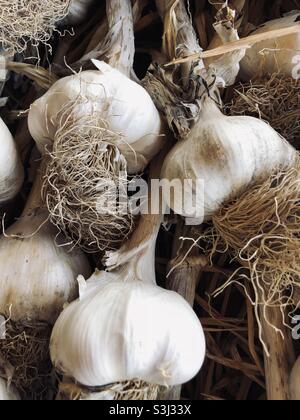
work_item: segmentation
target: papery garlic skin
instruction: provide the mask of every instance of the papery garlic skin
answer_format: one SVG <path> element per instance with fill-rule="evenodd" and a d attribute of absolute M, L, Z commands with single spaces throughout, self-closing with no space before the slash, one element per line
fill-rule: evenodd
<path fill-rule="evenodd" d="M 19 400 L 20 400 L 20 398 L 16 391 L 11 388 L 8 387 L 7 383 L 4 379 L 0 378 L 0 401 Z"/>
<path fill-rule="evenodd" d="M 182 200 L 181 195 L 172 190 L 171 198 L 165 194 L 165 199 L 167 203 L 176 213 L 186 217 L 209 220 L 224 202 L 239 195 L 254 181 L 269 175 L 271 171 L 281 166 L 288 167 L 293 163 L 296 155 L 295 149 L 291 146 L 276 132 L 266 123 L 255 118 L 243 116 L 239 117 L 228 117 L 222 114 L 218 107 L 210 98 L 203 100 L 203 108 L 199 120 L 192 129 L 188 137 L 177 143 L 166 158 L 160 178 L 171 181 L 175 179 L 181 180 L 190 179 L 194 182 L 200 179 L 203 183 L 204 193 L 196 195 L 194 190 L 186 189 Z M 192 202 L 196 199 L 196 203 Z"/>
<path fill-rule="evenodd" d="M 290 394 L 291 400 L 298 401 L 300 401 L 300 357 L 299 357 L 294 366 L 290 377 Z"/>
<path fill-rule="evenodd" d="M 99 70 L 85 71 L 75 75 L 61 79 L 52 86 L 47 93 L 35 102 L 31 107 L 28 120 L 29 129 L 41 153 L 44 153 L 45 147 L 51 148 L 52 143 L 59 123 L 59 115 L 63 109 L 67 110 L 68 104 L 78 100 L 78 105 L 74 106 L 71 111 L 74 119 L 100 113 L 101 117 L 107 122 L 109 129 L 117 133 L 121 133 L 122 137 L 117 145 L 127 160 L 129 173 L 137 173 L 145 169 L 149 162 L 159 151 L 164 143 L 160 135 L 162 128 L 160 116 L 150 96 L 143 87 L 129 79 L 117 70 L 105 63 L 93 60 Z"/>
<path fill-rule="evenodd" d="M 241 62 L 241 76 L 244 81 L 248 81 L 256 76 L 264 76 L 267 74 L 280 73 L 290 77 L 295 77 L 294 72 L 299 61 L 294 59 L 299 55 L 300 45 L 300 32 L 260 42 L 248 49 L 247 49 L 245 57 Z M 294 11 L 281 18 L 270 21 L 264 24 L 250 35 L 262 34 L 272 30 L 287 28 L 296 22 L 300 15 L 300 11 Z"/>
<path fill-rule="evenodd" d="M 47 213 L 37 210 L 31 215 L 22 217 L 6 231 L 7 237 L 1 236 L 0 241 L 0 263 L 1 267 L 0 280 L 0 313 L 13 321 L 44 321 L 51 324 L 55 322 L 65 303 L 76 299 L 78 295 L 78 285 L 75 277 L 84 272 L 90 274 L 90 268 L 86 257 L 80 252 L 76 250 L 69 252 L 68 248 L 56 245 L 55 241 L 62 242 L 58 237 L 56 241 L 57 230 L 47 220 Z M 16 234 L 19 238 L 8 237 Z"/>
<path fill-rule="evenodd" d="M 15 143 L 13 138 L 8 128 L 0 117 L 0 205 L 14 198 L 21 188 L 23 181 L 23 169 L 20 161 Z"/>
<path fill-rule="evenodd" d="M 118 273 L 98 272 L 88 280 L 78 300 L 65 309 L 54 326 L 50 347 L 51 357 L 55 367 L 84 386 L 100 386 L 112 383 L 136 379 L 159 385 L 170 385 L 181 384 L 193 378 L 201 368 L 205 353 L 205 341 L 202 328 L 196 315 L 186 301 L 177 294 L 160 288 L 152 284 L 131 279 L 134 273 L 122 271 Z"/>
<path fill-rule="evenodd" d="M 89 7 L 94 1 L 95 0 L 71 0 L 70 3 L 68 13 L 66 20 L 67 25 L 68 24 L 72 24 L 72 25 L 81 23 L 86 19 Z"/>

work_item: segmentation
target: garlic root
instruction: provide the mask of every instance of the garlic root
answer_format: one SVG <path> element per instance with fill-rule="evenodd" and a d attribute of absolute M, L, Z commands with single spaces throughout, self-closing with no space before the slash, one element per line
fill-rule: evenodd
<path fill-rule="evenodd" d="M 213 236 L 218 239 L 214 246 L 215 249 L 226 249 L 237 259 L 249 269 L 249 276 L 246 280 L 251 283 L 255 296 L 253 300 L 260 329 L 260 336 L 265 352 L 265 364 L 268 398 L 272 400 L 288 400 L 288 377 L 293 359 L 293 344 L 290 337 L 291 333 L 284 325 L 287 306 L 298 307 L 297 294 L 300 288 L 299 275 L 300 271 L 299 238 L 298 215 L 299 211 L 299 181 L 300 177 L 298 157 L 294 165 L 271 176 L 268 180 L 249 189 L 235 201 L 227 204 L 213 217 L 214 231 Z M 238 281 L 235 274 L 222 289 L 232 283 Z M 245 280 L 244 276 L 241 282 Z"/>
<path fill-rule="evenodd" d="M 49 156 L 43 187 L 43 193 L 52 223 L 64 231 L 66 236 L 74 245 L 78 245 L 89 253 L 118 249 L 129 236 L 133 228 L 134 222 L 133 216 L 127 208 L 122 209 L 117 203 L 124 203 L 127 207 L 127 189 L 128 185 L 127 174 L 127 164 L 125 159 L 114 144 L 118 139 L 118 135 L 109 130 L 106 123 L 101 119 L 101 115 L 78 119 L 75 123 L 66 115 L 67 120 L 62 122 L 55 135 L 53 148 Z"/>
<path fill-rule="evenodd" d="M 284 138 L 297 149 L 300 150 L 300 81 L 281 74 L 275 74 L 254 80 L 249 83 L 238 85 L 235 90 L 234 96 L 231 103 L 227 104 L 227 108 L 231 115 L 248 115 L 260 118 L 266 121 Z"/>
<path fill-rule="evenodd" d="M 68 13 L 69 0 L 47 0 L 46 5 L 44 0 L 26 0 L 26 2 L 21 2 L 18 0 L 1 0 L 0 36 L 0 41 L 6 51 L 12 54 L 17 53 L 21 53 L 26 50 L 29 40 L 35 45 L 42 43 L 49 45 L 49 41 L 58 22 L 62 20 Z"/>
<path fill-rule="evenodd" d="M 141 400 L 155 400 L 157 399 L 159 387 L 156 385 L 149 384 L 145 382 L 136 380 L 136 381 L 125 382 L 102 387 L 97 389 L 88 389 L 79 385 L 74 384 L 74 382 L 67 378 L 64 378 L 63 382 L 60 383 L 58 396 L 56 400 L 128 400 L 134 401 Z"/>

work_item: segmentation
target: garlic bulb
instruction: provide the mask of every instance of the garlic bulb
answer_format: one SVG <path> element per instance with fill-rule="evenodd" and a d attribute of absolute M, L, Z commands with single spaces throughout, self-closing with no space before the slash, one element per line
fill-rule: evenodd
<path fill-rule="evenodd" d="M 52 226 L 48 220 L 48 213 L 40 207 L 40 181 L 38 180 L 34 187 L 26 207 L 20 219 L 7 230 L 5 236 L 0 237 L 0 257 L 1 265 L 0 288 L 0 313 L 15 322 L 30 321 L 44 321 L 50 323 L 54 323 L 65 303 L 74 299 L 78 296 L 78 287 L 75 279 L 80 274 L 86 273 L 88 275 L 90 271 L 89 265 L 84 255 L 77 250 L 70 251 L 63 245 L 63 239 L 57 236 L 57 229 Z"/>
<path fill-rule="evenodd" d="M 11 388 L 9 388 L 5 380 L 1 378 L 0 379 L 0 401 L 15 400 L 19 400 L 20 398 L 17 393 L 16 391 Z"/>
<path fill-rule="evenodd" d="M 164 290 L 152 283 L 145 283 L 135 278 L 134 266 L 130 264 L 116 273 L 96 272 L 82 287 L 79 300 L 73 303 L 64 310 L 54 327 L 50 347 L 52 360 L 56 368 L 85 386 L 100 386 L 123 381 L 137 379 L 160 385 L 172 385 L 184 383 L 195 376 L 201 367 L 205 352 L 205 340 L 198 318 L 185 300 L 175 293 Z"/>
<path fill-rule="evenodd" d="M 66 20 L 66 23 L 71 24 L 78 24 L 84 21 L 87 16 L 89 6 L 95 1 L 93 0 L 71 0 L 70 3 L 68 13 Z"/>
<path fill-rule="evenodd" d="M 9 130 L 1 118 L 0 119 L 0 133 L 1 139 L 0 162 L 0 205 L 8 201 L 14 197 L 19 191 L 23 183 L 23 169 L 18 154 L 14 140 Z"/>
<path fill-rule="evenodd" d="M 299 357 L 294 366 L 290 377 L 290 395 L 291 399 L 296 401 L 300 401 L 300 357 Z"/>
<path fill-rule="evenodd" d="M 201 217 L 208 219 L 217 211 L 224 202 L 237 196 L 256 180 L 266 176 L 280 165 L 289 166 L 295 158 L 296 151 L 266 123 L 255 118 L 242 116 L 238 117 L 228 117 L 223 115 L 213 100 L 206 98 L 202 104 L 203 108 L 198 121 L 192 129 L 189 136 L 176 144 L 167 157 L 163 167 L 161 177 L 171 181 L 175 179 L 189 179 L 194 182 L 198 180 L 203 181 L 204 194 L 194 195 L 194 190 L 186 189 L 183 201 L 181 194 L 172 193 L 171 197 L 165 195 L 168 204 L 175 212 L 184 216 L 197 219 Z M 203 210 L 203 214 L 199 215 L 199 209 Z M 195 206 L 192 199 L 197 200 Z"/>
<path fill-rule="evenodd" d="M 68 104 L 74 103 L 71 111 L 74 119 L 101 113 L 110 130 L 120 134 L 120 139 L 117 146 L 128 161 L 128 173 L 136 173 L 142 171 L 161 148 L 163 142 L 160 136 L 162 125 L 160 117 L 149 95 L 144 88 L 129 79 L 117 70 L 105 63 L 94 60 L 94 64 L 99 69 L 94 71 L 86 71 L 60 80 L 53 85 L 46 94 L 36 101 L 31 107 L 28 121 L 30 133 L 35 140 L 39 149 L 43 153 L 46 147 L 50 148 L 58 126 L 62 110 L 67 110 Z"/>
<path fill-rule="evenodd" d="M 300 32 L 289 35 L 264 41 L 257 44 L 247 50 L 245 58 L 241 61 L 241 76 L 243 80 L 248 80 L 253 78 L 257 75 L 262 76 L 268 74 L 281 73 L 287 76 L 291 77 L 298 61 L 294 62 L 300 48 Z M 251 34 L 252 35 L 265 33 L 272 30 L 286 28 L 294 24 L 298 19 L 300 15 L 300 11 L 294 11 L 281 18 L 270 21 L 264 24 Z"/>

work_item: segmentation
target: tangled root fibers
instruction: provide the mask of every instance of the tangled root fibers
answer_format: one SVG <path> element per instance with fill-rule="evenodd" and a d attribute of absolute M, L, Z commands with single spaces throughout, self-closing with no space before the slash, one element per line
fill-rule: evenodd
<path fill-rule="evenodd" d="M 47 399 L 51 387 L 52 377 L 51 373 L 53 369 L 50 359 L 49 350 L 49 342 L 52 328 L 47 323 L 16 323 L 9 320 L 5 322 L 5 334 L 4 338 L 0 340 L 0 357 L 13 367 L 12 379 L 12 383 L 18 391 L 22 399 L 33 400 L 38 400 Z"/>
<path fill-rule="evenodd" d="M 228 104 L 228 110 L 231 115 L 248 115 L 261 118 L 267 121 L 277 131 L 293 145 L 300 150 L 300 81 L 293 78 L 278 74 L 273 74 L 272 76 L 266 77 L 260 80 L 256 80 L 248 84 L 237 86 L 232 103 Z"/>
<path fill-rule="evenodd" d="M 293 293 L 300 290 L 300 158 L 298 157 L 294 167 L 276 172 L 265 181 L 251 187 L 241 196 L 235 200 L 223 205 L 219 212 L 213 217 L 213 229 L 208 235 L 213 241 L 213 253 L 217 250 L 229 251 L 248 271 L 249 275 L 243 270 L 234 274 L 222 288 L 216 291 L 216 295 L 223 291 L 226 287 L 233 283 L 238 283 L 245 287 L 244 280 L 251 283 L 255 298 L 249 296 L 256 310 L 257 317 L 259 322 L 259 308 L 265 310 L 270 307 L 280 308 L 283 314 L 292 306 L 298 306 L 300 302 L 294 300 L 298 293 Z"/>
<path fill-rule="evenodd" d="M 160 387 L 140 380 L 134 380 L 136 381 L 131 381 L 120 383 L 110 385 L 96 389 L 88 389 L 84 387 L 76 385 L 73 383 L 68 381 L 60 383 L 59 399 L 64 400 L 105 400 L 156 400 L 159 392 Z"/>
<path fill-rule="evenodd" d="M 13 54 L 17 52 L 21 53 L 26 49 L 29 41 L 36 47 L 40 43 L 47 44 L 51 37 L 57 23 L 67 15 L 69 6 L 70 0 L 27 0 L 23 1 L 17 0 L 0 0 L 0 6 L 1 10 L 0 17 L 0 42 L 6 51 Z"/>
<path fill-rule="evenodd" d="M 71 117 L 62 122 L 55 136 L 53 150 L 50 154 L 49 162 L 46 172 L 43 188 L 43 195 L 50 214 L 51 222 L 57 226 L 75 246 L 79 245 L 83 250 L 89 253 L 117 249 L 127 239 L 133 228 L 133 217 L 127 206 L 127 166 L 125 158 L 121 155 L 114 143 L 120 140 L 120 135 L 109 130 L 105 122 L 94 115 L 90 117 L 84 117 L 74 122 Z"/>

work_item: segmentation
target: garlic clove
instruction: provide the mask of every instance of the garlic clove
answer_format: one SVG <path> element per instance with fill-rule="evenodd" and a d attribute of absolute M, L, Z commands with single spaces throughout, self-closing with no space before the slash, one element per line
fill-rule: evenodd
<path fill-rule="evenodd" d="M 0 133 L 1 139 L 0 162 L 0 205 L 14 198 L 21 188 L 23 181 L 23 169 L 20 161 L 15 143 L 13 138 L 8 128 L 0 117 Z"/>
<path fill-rule="evenodd" d="M 47 93 L 35 102 L 31 107 L 28 120 L 29 130 L 39 149 L 43 154 L 45 147 L 51 150 L 51 146 L 63 112 L 69 109 L 75 119 L 99 113 L 106 122 L 110 130 L 121 134 L 117 145 L 122 153 L 127 157 L 129 173 L 141 172 L 149 162 L 159 151 L 163 144 L 163 139 L 160 135 L 163 129 L 160 116 L 149 95 L 143 87 L 129 79 L 117 70 L 105 63 L 93 61 L 99 70 L 84 71 L 76 75 L 60 79 L 49 89 Z"/>
<path fill-rule="evenodd" d="M 85 386 L 99 386 L 136 379 L 159 385 L 171 385 L 184 383 L 196 375 L 203 363 L 205 351 L 205 341 L 203 331 L 198 318 L 186 301 L 175 293 L 164 290 L 154 285 L 138 281 L 123 281 L 129 273 L 122 270 L 118 273 L 96 272 L 87 283 L 87 287 L 80 299 L 67 307 L 56 322 L 50 344 L 51 357 L 55 367 Z"/>
<path fill-rule="evenodd" d="M 0 401 L 16 400 L 20 400 L 20 398 L 16 391 L 13 388 L 9 387 L 7 383 L 4 379 L 0 378 Z"/>

